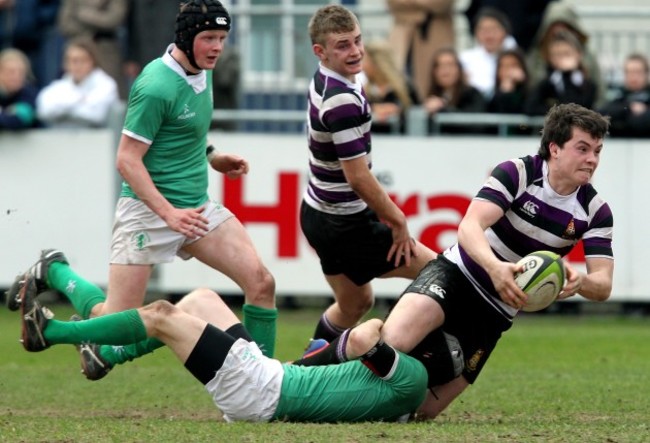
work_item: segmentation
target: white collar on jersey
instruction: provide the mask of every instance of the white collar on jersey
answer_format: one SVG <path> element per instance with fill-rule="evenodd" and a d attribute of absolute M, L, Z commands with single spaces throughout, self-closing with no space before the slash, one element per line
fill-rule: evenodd
<path fill-rule="evenodd" d="M 344 83 L 349 87 L 355 90 L 361 94 L 362 88 L 362 83 L 358 77 L 356 82 L 352 82 L 346 78 L 334 71 L 322 65 L 322 63 L 319 63 L 319 69 L 322 74 L 328 77 L 334 78 Z"/>
<path fill-rule="evenodd" d="M 185 79 L 188 84 L 192 87 L 195 93 L 201 93 L 207 88 L 206 71 L 204 70 L 195 75 L 188 75 L 183 67 L 172 57 L 170 53 L 174 46 L 174 44 L 170 44 L 166 50 L 162 57 L 162 62 L 166 65 L 180 76 Z"/>

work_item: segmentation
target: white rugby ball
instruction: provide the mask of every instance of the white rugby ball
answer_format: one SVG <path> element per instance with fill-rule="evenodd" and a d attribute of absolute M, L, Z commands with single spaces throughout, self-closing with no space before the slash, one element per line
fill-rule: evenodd
<path fill-rule="evenodd" d="M 526 312 L 535 312 L 546 308 L 552 304 L 557 298 L 564 285 L 565 278 L 563 261 L 558 254 L 548 251 L 537 251 L 527 255 L 516 263 L 523 266 L 523 270 L 515 275 L 515 281 L 522 290 L 528 296 L 526 304 L 521 309 Z"/>

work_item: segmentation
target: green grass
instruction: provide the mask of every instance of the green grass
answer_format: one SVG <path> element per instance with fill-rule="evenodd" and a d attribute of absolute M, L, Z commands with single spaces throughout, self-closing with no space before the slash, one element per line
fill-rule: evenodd
<path fill-rule="evenodd" d="M 259 442 L 390 442 L 397 441 L 476 442 L 597 442 L 610 443 L 650 441 L 650 329 L 647 318 L 526 316 L 517 319 L 514 326 L 504 337 L 475 385 L 455 401 L 445 413 L 433 422 L 402 425 L 393 424 L 315 425 L 279 423 L 263 424 L 224 424 L 207 394 L 166 348 L 114 371 L 102 381 L 89 382 L 80 374 L 76 352 L 72 346 L 60 346 L 35 354 L 24 352 L 18 340 L 19 323 L 17 314 L 0 308 L 0 442 L 185 442 L 190 441 Z M 318 310 L 282 311 L 279 329 L 278 356 L 282 361 L 294 358 L 301 352 L 318 316 Z M 54 306 L 58 318 L 65 319 L 72 313 L 68 306 Z"/>

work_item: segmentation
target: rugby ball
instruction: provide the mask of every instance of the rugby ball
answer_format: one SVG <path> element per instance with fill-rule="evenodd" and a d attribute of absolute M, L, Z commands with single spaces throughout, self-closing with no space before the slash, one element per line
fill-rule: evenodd
<path fill-rule="evenodd" d="M 534 312 L 547 308 L 555 301 L 563 287 L 565 278 L 563 261 L 558 254 L 548 251 L 537 251 L 527 255 L 517 262 L 517 264 L 523 266 L 523 270 L 515 274 L 515 281 L 522 290 L 528 296 L 526 304 L 521 309 L 526 312 Z"/>

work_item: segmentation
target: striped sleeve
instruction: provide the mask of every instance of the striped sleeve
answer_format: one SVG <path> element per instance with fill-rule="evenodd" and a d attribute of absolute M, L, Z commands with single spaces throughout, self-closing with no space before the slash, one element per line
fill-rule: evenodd
<path fill-rule="evenodd" d="M 329 128 L 334 145 L 339 159 L 351 159 L 366 154 L 368 150 L 370 122 L 370 114 L 364 113 L 363 104 L 356 95 L 350 92 L 341 92 L 328 97 L 324 100 L 321 112 L 321 118 L 325 125 Z"/>

